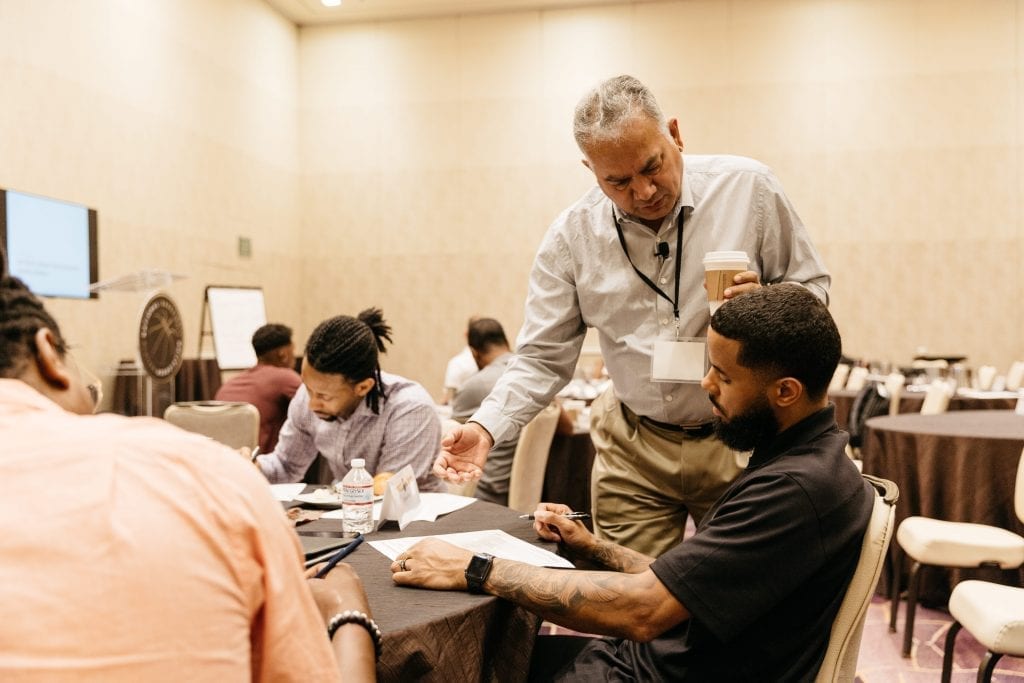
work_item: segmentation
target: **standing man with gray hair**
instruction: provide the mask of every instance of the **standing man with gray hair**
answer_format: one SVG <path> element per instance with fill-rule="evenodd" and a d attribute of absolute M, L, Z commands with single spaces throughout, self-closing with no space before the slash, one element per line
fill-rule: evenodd
<path fill-rule="evenodd" d="M 534 262 L 515 360 L 470 422 L 446 435 L 434 472 L 454 482 L 479 476 L 491 445 L 512 438 L 571 379 L 588 326 L 597 328 L 604 360 L 613 384 L 592 406 L 591 434 L 597 451 L 592 478 L 594 526 L 599 536 L 651 556 L 658 556 L 682 539 L 687 513 L 698 522 L 745 465 L 746 456 L 727 447 L 713 433 L 711 407 L 699 385 L 704 367 L 667 377 L 653 372 L 653 363 L 670 362 L 676 350 L 703 358 L 710 316 L 702 263 L 706 251 L 743 250 L 750 256 L 750 270 L 736 275 L 726 300 L 769 283 L 799 282 L 827 304 L 830 278 L 804 227 L 769 167 L 751 159 L 727 156 L 684 156 L 677 119 L 666 119 L 652 93 L 632 76 L 618 76 L 602 83 L 582 98 L 575 111 L 574 134 L 586 167 L 593 172 L 598 184 L 558 217 L 547 232 Z"/>

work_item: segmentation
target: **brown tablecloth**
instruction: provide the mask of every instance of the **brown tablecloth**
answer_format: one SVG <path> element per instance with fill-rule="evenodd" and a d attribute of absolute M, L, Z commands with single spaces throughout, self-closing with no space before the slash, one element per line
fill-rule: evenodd
<path fill-rule="evenodd" d="M 1012 410 L 1015 406 L 1016 398 L 998 397 L 989 398 L 976 396 L 967 397 L 958 395 L 951 398 L 947 410 L 952 411 L 981 410 Z M 836 420 L 839 427 L 844 430 L 848 429 L 849 417 L 853 407 L 854 400 L 859 392 L 845 389 L 829 392 L 829 398 L 835 405 Z M 912 392 L 902 391 L 900 398 L 899 413 L 919 413 L 925 396 L 925 392 Z"/>
<path fill-rule="evenodd" d="M 569 435 L 555 434 L 552 443 L 546 468 L 541 500 L 546 502 L 563 503 L 578 511 L 591 511 L 591 474 L 595 451 L 589 432 L 583 432 Z"/>
<path fill-rule="evenodd" d="M 374 616 L 384 635 L 382 656 L 378 666 L 379 681 L 401 681 L 426 680 L 455 682 L 470 681 L 525 681 L 529 670 L 529 660 L 540 622 L 538 617 L 502 599 L 459 592 L 435 591 L 396 586 L 391 579 L 390 560 L 365 542 L 362 547 L 347 559 L 362 579 Z M 466 508 L 443 516 L 433 523 L 413 522 L 401 533 L 396 526 L 367 535 L 367 541 L 404 536 L 420 536 L 499 528 L 515 537 L 554 551 L 554 545 L 538 540 L 530 522 L 518 519 L 518 513 L 502 506 L 477 501 Z M 341 520 L 320 520 L 302 526 L 303 529 L 341 529 Z"/>
<path fill-rule="evenodd" d="M 911 414 L 879 417 L 868 420 L 862 455 L 864 472 L 892 480 L 900 487 L 900 498 L 896 508 L 896 523 L 916 514 L 951 521 L 982 523 L 1004 528 L 1024 536 L 1024 526 L 1014 513 L 1014 494 L 1016 473 L 1024 443 L 1024 417 L 1009 411 L 983 410 L 949 412 L 937 415 Z M 1024 585 L 1024 569 L 1018 571 L 925 569 L 921 575 L 920 598 L 924 605 L 945 605 L 953 585 L 967 578 L 998 580 L 1014 585 Z M 879 582 L 878 593 L 888 594 L 892 566 L 886 566 Z M 894 540 L 892 552 L 902 552 Z M 906 575 L 900 577 L 902 587 L 906 582 Z"/>

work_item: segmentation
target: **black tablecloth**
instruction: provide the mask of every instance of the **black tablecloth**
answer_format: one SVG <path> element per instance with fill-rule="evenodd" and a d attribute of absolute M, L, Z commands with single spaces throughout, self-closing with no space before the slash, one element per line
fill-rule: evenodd
<path fill-rule="evenodd" d="M 365 542 L 347 561 L 356 569 L 364 584 L 374 616 L 384 635 L 383 653 L 377 669 L 380 681 L 434 680 L 451 682 L 494 680 L 515 682 L 525 680 L 529 669 L 529 659 L 540 622 L 538 617 L 502 599 L 459 592 L 435 591 L 395 586 L 390 570 L 391 560 Z M 502 506 L 478 501 L 465 508 L 441 517 L 435 522 L 414 522 L 400 532 L 396 526 L 367 535 L 367 541 L 406 536 L 422 536 L 499 528 L 513 536 L 553 551 L 555 546 L 538 540 L 530 522 L 518 519 L 518 513 Z M 341 520 L 320 520 L 302 526 L 303 529 L 341 529 Z"/>
<path fill-rule="evenodd" d="M 1024 417 L 1009 411 L 982 410 L 949 412 L 937 415 L 914 414 L 878 417 L 869 420 L 862 449 L 863 472 L 895 481 L 901 490 L 896 509 L 896 524 L 910 516 L 919 515 L 951 521 L 989 524 L 1024 535 L 1024 524 L 1014 514 L 1014 496 L 1016 473 L 1024 443 Z M 926 569 L 921 574 L 920 597 L 922 604 L 945 605 L 953 585 L 967 578 L 981 578 L 1024 586 L 1024 571 L 999 572 L 994 570 L 950 570 Z M 892 567 L 886 567 L 879 582 L 878 593 L 888 594 Z M 901 552 L 894 540 L 892 552 Z M 905 585 L 906 577 L 901 576 L 901 585 Z"/>

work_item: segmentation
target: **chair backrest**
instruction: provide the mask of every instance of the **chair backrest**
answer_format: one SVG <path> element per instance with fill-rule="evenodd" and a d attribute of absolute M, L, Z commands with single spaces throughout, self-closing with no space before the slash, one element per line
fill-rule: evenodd
<path fill-rule="evenodd" d="M 526 513 L 533 512 L 541 499 L 546 464 L 557 425 L 560 409 L 557 405 L 551 404 L 538 413 L 522 430 L 515 450 L 510 474 L 508 507 Z"/>
<path fill-rule="evenodd" d="M 992 365 L 982 365 L 976 370 L 975 377 L 976 388 L 983 391 L 987 391 L 991 389 L 997 373 L 996 367 Z"/>
<path fill-rule="evenodd" d="M 1019 520 L 1024 524 L 1024 452 L 1023 450 L 1019 461 L 1015 485 L 1015 511 Z"/>
<path fill-rule="evenodd" d="M 850 365 L 845 363 L 839 363 L 836 368 L 828 388 L 828 391 L 836 391 L 844 389 L 850 370 Z"/>
<path fill-rule="evenodd" d="M 900 400 L 905 380 L 905 376 L 897 371 L 888 375 L 885 380 L 884 385 L 888 394 L 889 402 L 889 406 L 888 415 L 896 415 L 899 411 Z"/>
<path fill-rule="evenodd" d="M 845 388 L 852 391 L 859 391 L 864 387 L 869 373 L 868 368 L 861 366 L 851 368 Z"/>
<path fill-rule="evenodd" d="M 859 560 L 836 617 L 833 622 L 826 654 L 816 677 L 816 683 L 835 682 L 850 683 L 854 680 L 864 622 L 870 601 L 878 581 L 893 533 L 895 508 L 899 495 L 898 489 L 893 482 L 868 475 L 862 475 L 877 490 L 872 514 L 863 538 Z"/>
<path fill-rule="evenodd" d="M 474 479 L 467 482 L 457 484 L 450 482 L 446 482 L 446 488 L 448 493 L 469 497 L 473 496 L 477 486 L 477 480 Z M 441 418 L 442 428 L 441 433 L 443 438 L 456 427 L 461 426 L 461 423 L 449 417 Z"/>
<path fill-rule="evenodd" d="M 946 412 L 953 391 L 948 382 L 941 379 L 937 379 L 932 381 L 927 390 L 922 405 L 920 412 L 923 415 L 929 415 L 938 414 Z"/>
<path fill-rule="evenodd" d="M 1017 391 L 1024 383 L 1024 361 L 1014 361 L 1007 373 L 1005 385 L 1006 390 L 1013 391 Z"/>
<path fill-rule="evenodd" d="M 248 447 L 255 448 L 259 442 L 260 415 L 255 405 L 243 402 L 206 401 L 172 403 L 165 411 L 163 419 L 185 430 L 205 435 L 232 448 Z"/>

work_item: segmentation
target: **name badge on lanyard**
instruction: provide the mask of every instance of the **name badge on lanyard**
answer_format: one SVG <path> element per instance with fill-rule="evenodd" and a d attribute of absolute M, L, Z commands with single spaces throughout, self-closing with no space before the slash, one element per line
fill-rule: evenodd
<path fill-rule="evenodd" d="M 671 340 L 661 339 L 654 342 L 652 359 L 651 376 L 653 381 L 664 382 L 700 382 L 706 374 L 707 353 L 705 340 L 700 338 L 683 338 Z"/>
<path fill-rule="evenodd" d="M 670 339 L 659 339 L 654 342 L 651 371 L 652 380 L 660 382 L 700 382 L 706 373 L 707 354 L 706 349 L 706 340 L 699 338 L 676 338 Z M 682 240 L 685 215 L 684 207 L 680 207 L 677 225 L 674 300 L 634 265 L 628 250 L 623 232 L 616 219 L 615 226 L 621 246 L 631 266 L 642 281 L 659 296 L 669 302 L 673 307 L 676 335 L 678 335 L 679 321 L 680 284 L 682 255 Z M 668 256 L 668 244 L 663 242 L 659 244 L 658 255 L 664 258 Z"/>

